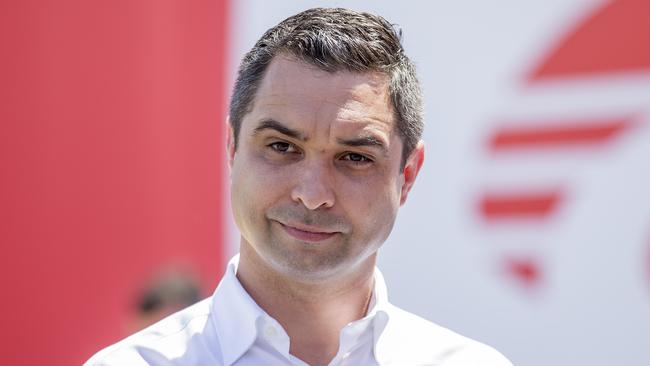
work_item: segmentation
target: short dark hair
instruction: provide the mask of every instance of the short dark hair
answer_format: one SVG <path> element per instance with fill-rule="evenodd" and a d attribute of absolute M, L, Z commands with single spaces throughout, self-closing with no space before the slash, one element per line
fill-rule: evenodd
<path fill-rule="evenodd" d="M 149 288 L 141 294 L 138 305 L 139 313 L 143 315 L 149 314 L 166 307 L 170 307 L 180 309 L 193 304 L 201 299 L 199 287 L 199 283 L 195 280 L 193 276 L 183 273 L 171 272 L 165 274 L 151 283 Z"/>
<path fill-rule="evenodd" d="M 423 119 L 422 96 L 414 65 L 406 55 L 401 44 L 401 32 L 380 16 L 341 8 L 313 8 L 291 16 L 265 32 L 243 59 L 241 63 L 231 99 L 229 117 L 233 129 L 236 146 L 242 120 L 252 107 L 256 92 L 268 66 L 276 55 L 281 54 L 292 56 L 330 72 L 344 71 L 361 72 L 379 71 L 389 76 L 389 93 L 395 113 L 396 126 L 403 140 L 402 165 L 420 140 L 423 128 Z"/>

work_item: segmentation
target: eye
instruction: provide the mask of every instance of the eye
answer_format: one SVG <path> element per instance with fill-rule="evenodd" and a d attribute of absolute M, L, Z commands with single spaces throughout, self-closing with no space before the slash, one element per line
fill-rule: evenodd
<path fill-rule="evenodd" d="M 296 146 L 292 144 L 284 141 L 278 141 L 271 143 L 267 146 L 269 147 L 276 152 L 284 154 L 297 152 Z"/>
<path fill-rule="evenodd" d="M 344 160 L 349 161 L 356 164 L 364 164 L 373 162 L 374 161 L 370 158 L 364 155 L 356 153 L 347 153 L 341 157 L 341 160 Z"/>

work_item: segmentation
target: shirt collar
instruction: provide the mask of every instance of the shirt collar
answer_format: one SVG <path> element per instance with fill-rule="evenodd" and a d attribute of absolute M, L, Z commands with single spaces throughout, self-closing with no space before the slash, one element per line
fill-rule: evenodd
<path fill-rule="evenodd" d="M 374 274 L 374 285 L 373 294 L 369 308 L 368 312 L 368 316 L 376 314 L 380 312 L 386 312 L 389 304 L 388 302 L 387 289 L 384 278 L 382 274 L 379 269 L 375 267 Z"/>
<path fill-rule="evenodd" d="M 260 308 L 245 290 L 236 277 L 236 273 L 240 254 L 236 254 L 229 262 L 225 273 L 213 296 L 212 311 L 214 324 L 216 328 L 221 351 L 225 365 L 231 365 L 247 351 L 254 342 L 257 336 L 256 324 L 258 319 L 266 313 Z"/>
<path fill-rule="evenodd" d="M 378 363 L 382 360 L 378 356 L 378 342 L 380 337 L 384 331 L 389 320 L 389 313 L 390 303 L 388 302 L 387 289 L 385 281 L 383 276 L 379 269 L 375 267 L 374 276 L 374 289 L 372 303 L 367 315 L 367 317 L 372 317 L 373 343 L 373 353 Z"/>
<path fill-rule="evenodd" d="M 379 340 L 386 329 L 386 327 L 390 318 L 390 309 L 392 305 L 388 301 L 388 292 L 384 278 L 379 269 L 375 267 L 375 284 L 374 295 L 376 302 L 373 308 L 367 314 L 373 316 L 373 346 L 372 350 L 378 365 L 383 365 L 389 362 L 390 355 L 385 353 L 390 350 L 382 349 L 380 351 Z"/>
<path fill-rule="evenodd" d="M 245 353 L 253 344 L 258 336 L 258 329 L 260 321 L 268 321 L 270 317 L 252 298 L 243 287 L 236 276 L 239 259 L 239 253 L 229 261 L 225 273 L 212 298 L 212 319 L 217 331 L 219 343 L 223 359 L 225 365 L 231 365 Z M 383 276 L 377 267 L 374 273 L 374 287 L 370 305 L 366 316 L 354 322 L 366 322 L 373 333 L 373 351 L 377 360 L 377 343 L 387 324 L 389 316 L 388 310 L 390 306 L 387 295 L 387 289 Z"/>

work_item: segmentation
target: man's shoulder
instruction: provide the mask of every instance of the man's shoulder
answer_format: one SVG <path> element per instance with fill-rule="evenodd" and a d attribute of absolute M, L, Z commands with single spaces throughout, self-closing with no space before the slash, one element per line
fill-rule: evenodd
<path fill-rule="evenodd" d="M 209 357 L 221 358 L 204 342 L 214 333 L 210 321 L 210 299 L 208 298 L 178 312 L 98 352 L 87 361 L 83 366 L 144 365 L 166 365 L 177 364 L 179 360 L 184 359 L 188 362 L 180 362 L 180 364 L 193 364 L 190 359 L 200 356 L 204 358 Z M 218 365 L 220 361 L 215 360 L 214 364 Z"/>
<path fill-rule="evenodd" d="M 413 360 L 415 364 L 432 364 L 446 366 L 512 366 L 511 362 L 504 357 L 500 352 L 489 346 L 464 336 L 400 308 L 390 305 L 389 316 L 389 321 L 382 336 L 382 347 L 387 349 L 386 357 L 402 360 Z"/>

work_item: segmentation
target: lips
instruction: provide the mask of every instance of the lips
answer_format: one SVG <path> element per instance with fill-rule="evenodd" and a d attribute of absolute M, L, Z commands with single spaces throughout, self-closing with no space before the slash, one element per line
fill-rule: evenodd
<path fill-rule="evenodd" d="M 338 233 L 336 232 L 329 232 L 325 230 L 319 228 L 307 227 L 304 226 L 296 227 L 288 225 L 278 222 L 283 229 L 291 236 L 301 241 L 308 242 L 320 242 L 328 239 L 332 237 Z"/>

